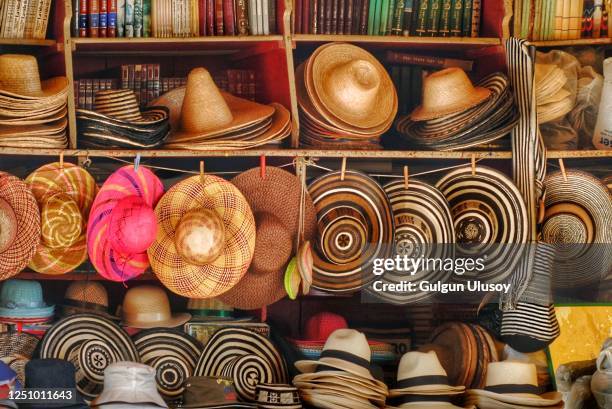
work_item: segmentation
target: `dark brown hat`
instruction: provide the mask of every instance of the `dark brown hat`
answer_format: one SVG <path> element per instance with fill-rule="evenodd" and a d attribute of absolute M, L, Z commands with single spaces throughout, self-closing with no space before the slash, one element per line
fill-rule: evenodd
<path fill-rule="evenodd" d="M 205 408 L 209 409 L 222 408 L 255 408 L 256 404 L 238 402 L 236 392 L 233 386 L 233 381 L 227 378 L 217 377 L 194 376 L 189 378 L 185 384 L 185 389 L 183 393 L 183 403 L 179 408 Z"/>

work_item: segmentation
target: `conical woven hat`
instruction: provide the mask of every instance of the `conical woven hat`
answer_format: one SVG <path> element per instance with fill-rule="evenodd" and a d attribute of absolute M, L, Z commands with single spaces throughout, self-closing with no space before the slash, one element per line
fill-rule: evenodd
<path fill-rule="evenodd" d="M 228 125 L 232 122 L 233 118 L 231 111 L 214 82 L 209 72 L 203 68 L 195 68 L 188 74 L 186 89 L 181 111 L 181 124 L 183 129 L 188 132 L 196 133 L 209 131 L 221 128 Z"/>
<path fill-rule="evenodd" d="M 39 72 L 38 64 L 36 58 L 28 55 L 9 54 L 0 55 L 0 96 L 2 94 L 19 98 L 37 98 L 53 96 L 65 90 L 69 85 L 66 77 L 56 77 L 46 81 L 41 82 Z"/>

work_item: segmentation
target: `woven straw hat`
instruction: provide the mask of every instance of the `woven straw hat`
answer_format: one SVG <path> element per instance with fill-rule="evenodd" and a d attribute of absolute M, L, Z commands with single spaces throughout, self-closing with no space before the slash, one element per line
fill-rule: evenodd
<path fill-rule="evenodd" d="M 176 184 L 162 197 L 155 210 L 159 226 L 157 237 L 148 250 L 149 259 L 153 270 L 162 283 L 172 291 L 182 296 L 192 298 L 204 298 L 215 297 L 229 290 L 244 276 L 252 260 L 255 246 L 255 223 L 253 214 L 246 199 L 234 185 L 227 181 L 213 175 L 203 175 L 190 177 Z"/>
<path fill-rule="evenodd" d="M 483 87 L 474 87 L 464 71 L 458 67 L 449 68 L 433 73 L 426 77 L 423 84 L 422 99 L 422 105 L 418 107 L 411 113 L 410 118 L 414 121 L 422 121 L 436 118 L 466 110 L 482 102 L 491 95 L 491 90 Z"/>
<path fill-rule="evenodd" d="M 465 386 L 450 386 L 446 372 L 440 363 L 435 351 L 424 352 L 412 351 L 403 355 L 399 364 L 395 389 L 390 390 L 390 396 L 398 396 L 410 393 L 414 394 L 427 393 L 435 393 L 441 395 L 459 394 L 464 392 Z"/>
<path fill-rule="evenodd" d="M 90 260 L 100 275 L 112 281 L 126 281 L 143 273 L 150 266 L 146 251 L 155 238 L 157 231 L 157 221 L 153 210 L 163 194 L 163 184 L 150 170 L 141 165 L 136 172 L 131 164 L 117 170 L 105 181 L 92 206 L 87 231 L 87 243 Z"/>
<path fill-rule="evenodd" d="M 41 223 L 39 210 L 35 199 L 31 191 L 25 183 L 16 177 L 4 172 L 0 172 L 0 280 L 4 280 L 17 274 L 26 267 L 36 251 L 41 237 Z"/>
<path fill-rule="evenodd" d="M 0 56 L 0 96 L 4 95 L 12 97 L 28 99 L 50 97 L 65 91 L 69 85 L 68 81 L 66 77 L 57 77 L 41 82 L 39 72 L 38 64 L 36 58 L 29 55 L 5 54 Z"/>
<path fill-rule="evenodd" d="M 239 309 L 254 309 L 274 303 L 286 295 L 283 279 L 283 274 L 290 259 L 294 253 L 294 244 L 299 231 L 300 219 L 300 204 L 302 192 L 302 185 L 298 177 L 282 169 L 275 167 L 267 167 L 265 177 L 262 179 L 261 168 L 253 168 L 235 177 L 232 182 L 244 196 L 254 214 L 257 228 L 253 261 L 244 277 L 230 290 L 219 296 L 220 301 Z M 310 197 L 304 188 L 305 201 L 304 212 L 304 239 L 309 240 L 314 236 L 316 229 L 316 213 Z"/>
<path fill-rule="evenodd" d="M 66 290 L 62 304 L 61 315 L 65 317 L 80 313 L 89 313 L 98 314 L 107 318 L 119 319 L 108 312 L 109 304 L 107 291 L 102 283 L 95 281 L 86 281 L 73 281 Z"/>
<path fill-rule="evenodd" d="M 42 274 L 63 274 L 73 270 L 83 263 L 87 259 L 86 236 L 86 225 L 90 209 L 97 191 L 97 187 L 94 178 L 82 167 L 69 163 L 61 164 L 57 162 L 42 166 L 29 175 L 25 180 L 35 197 L 41 210 L 42 235 L 40 244 L 28 267 Z"/>
<path fill-rule="evenodd" d="M 41 284 L 37 281 L 32 280 L 10 279 L 3 283 L 0 293 L 0 319 L 4 321 L 14 319 L 23 319 L 52 318 L 54 311 L 54 306 L 45 303 Z"/>
<path fill-rule="evenodd" d="M 130 288 L 125 295 L 122 305 L 121 311 L 124 325 L 128 327 L 148 329 L 147 328 L 163 327 L 170 328 L 182 325 L 190 319 L 191 315 L 187 313 L 172 314 L 168 297 L 165 291 L 159 286 L 145 285 Z"/>

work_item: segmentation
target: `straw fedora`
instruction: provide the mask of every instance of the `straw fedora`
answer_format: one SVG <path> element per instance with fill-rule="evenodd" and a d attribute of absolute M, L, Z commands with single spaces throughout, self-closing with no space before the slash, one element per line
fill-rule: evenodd
<path fill-rule="evenodd" d="M 86 225 L 92 203 L 97 192 L 97 188 L 94 178 L 82 167 L 69 163 L 63 163 L 55 162 L 41 167 L 30 174 L 25 181 L 32 191 L 41 209 L 42 238 L 37 251 L 29 264 L 30 268 L 40 273 L 47 274 L 62 274 L 72 271 L 84 262 L 87 258 L 86 235 Z"/>
<path fill-rule="evenodd" d="M 170 328 L 177 327 L 188 321 L 192 316 L 187 313 L 182 313 L 172 314 L 168 297 L 165 291 L 159 286 L 147 285 L 140 285 L 142 286 L 132 287 L 126 293 L 122 305 L 121 311 L 124 325 L 128 327 L 145 329 L 148 328 L 163 327 Z"/>
<path fill-rule="evenodd" d="M 52 317 L 55 309 L 54 305 L 48 305 L 44 302 L 42 287 L 39 282 L 31 280 L 9 279 L 3 283 L 0 293 L 0 321 L 22 320 L 42 318 L 47 319 Z"/>
<path fill-rule="evenodd" d="M 25 183 L 16 177 L 4 172 L 0 172 L 0 279 L 4 280 L 18 274 L 29 262 L 35 253 L 41 238 L 41 222 L 39 210 L 36 200 L 31 191 Z"/>
<path fill-rule="evenodd" d="M 422 121 L 437 118 L 465 110 L 474 106 L 482 102 L 491 95 L 491 91 L 483 87 L 474 87 L 464 71 L 456 67 L 448 68 L 432 73 L 424 79 L 422 95 L 422 104 L 411 113 L 410 118 L 414 121 Z"/>
<path fill-rule="evenodd" d="M 185 408 L 215 409 L 254 408 L 258 407 L 253 403 L 238 402 L 232 379 L 215 376 L 193 376 L 187 380 L 182 398 L 182 404 L 178 407 Z"/>
<path fill-rule="evenodd" d="M 465 386 L 450 386 L 446 372 L 440 363 L 436 354 L 434 351 L 424 352 L 412 351 L 403 355 L 400 361 L 397 374 L 397 381 L 394 389 L 389 390 L 390 397 L 399 396 L 410 393 L 413 394 L 422 394 L 433 393 L 441 395 L 451 395 L 464 393 Z"/>
<path fill-rule="evenodd" d="M 285 384 L 273 384 L 259 383 L 256 387 L 256 393 L 257 407 L 263 409 L 301 409 L 302 407 L 297 389 L 293 386 Z"/>
<path fill-rule="evenodd" d="M 110 175 L 101 188 L 93 203 L 87 229 L 87 245 L 90 260 L 98 273 L 109 280 L 118 281 L 126 281 L 143 273 L 149 266 L 147 250 L 157 234 L 157 221 L 153 210 L 163 194 L 163 184 L 156 175 L 144 166 L 139 166 L 137 170 L 131 164 L 120 168 Z"/>
<path fill-rule="evenodd" d="M 35 57 L 29 55 L 9 54 L 0 55 L 0 96 L 6 96 L 24 99 L 37 99 L 57 96 L 59 94 L 66 94 L 69 83 L 67 77 L 56 77 L 41 82 L 39 73 L 39 69 L 37 61 Z"/>
<path fill-rule="evenodd" d="M 117 319 L 119 318 L 109 313 L 109 309 L 108 294 L 106 289 L 102 283 L 95 281 L 73 281 L 66 290 L 61 308 L 61 316 L 66 317 L 80 313 L 90 313 L 97 314 L 110 319 Z"/>
<path fill-rule="evenodd" d="M 484 389 L 471 389 L 467 391 L 467 395 L 482 396 L 501 402 L 514 405 L 519 405 L 537 407 L 555 406 L 562 401 L 562 395 L 558 392 L 551 392 L 540 394 L 540 390 L 538 386 L 537 371 L 534 364 L 521 362 L 507 361 L 488 363 L 486 382 Z"/>
<path fill-rule="evenodd" d="M 238 175 L 231 181 L 245 197 L 255 217 L 256 233 L 254 256 L 248 271 L 233 288 L 218 297 L 221 301 L 236 308 L 247 310 L 256 309 L 274 303 L 286 295 L 283 278 L 283 273 L 290 259 L 295 253 L 294 246 L 296 238 L 300 234 L 299 227 L 303 226 L 302 238 L 307 241 L 314 237 L 316 229 L 316 213 L 311 199 L 298 177 L 282 169 L 275 167 L 267 167 L 263 178 L 261 168 L 253 168 Z M 304 213 L 300 216 L 301 201 L 303 197 L 304 203 Z"/>
<path fill-rule="evenodd" d="M 177 294 L 191 298 L 204 298 L 215 297 L 227 291 L 239 282 L 246 272 L 251 262 L 255 246 L 255 223 L 253 214 L 247 201 L 237 188 L 229 182 L 214 175 L 201 175 L 188 178 L 176 184 L 162 197 L 155 210 L 159 226 L 157 237 L 148 250 L 149 257 L 153 271 L 164 285 Z M 200 237 L 207 239 L 206 245 L 201 245 Z"/>

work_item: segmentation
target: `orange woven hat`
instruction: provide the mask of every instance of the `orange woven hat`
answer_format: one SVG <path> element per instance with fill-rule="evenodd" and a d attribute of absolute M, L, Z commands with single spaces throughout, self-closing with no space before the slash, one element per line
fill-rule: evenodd
<path fill-rule="evenodd" d="M 69 83 L 67 77 L 56 77 L 41 82 L 37 60 L 34 56 L 15 54 L 5 54 L 0 56 L 0 95 L 25 99 L 34 99 L 61 96 L 64 100 L 67 95 Z"/>
<path fill-rule="evenodd" d="M 312 200 L 298 177 L 282 169 L 275 167 L 267 167 L 264 178 L 261 174 L 261 168 L 254 168 L 246 171 L 232 179 L 232 183 L 242 192 L 254 213 L 257 230 L 254 257 L 248 271 L 239 283 L 219 297 L 220 301 L 239 309 L 256 309 L 274 303 L 287 295 L 284 285 L 284 271 L 295 250 L 294 246 L 299 233 L 300 217 L 300 203 L 303 194 L 304 200 L 303 236 L 305 240 L 313 239 L 316 229 L 316 213 Z"/>
<path fill-rule="evenodd" d="M 240 191 L 231 183 L 213 175 L 192 176 L 176 184 L 162 197 L 155 210 L 159 227 L 156 238 L 147 251 L 153 271 L 164 285 L 177 294 L 190 298 L 204 298 L 215 297 L 229 290 L 244 276 L 251 262 L 255 246 L 255 221 L 248 203 Z"/>
<path fill-rule="evenodd" d="M 26 184 L 15 176 L 4 172 L 0 172 L 0 280 L 5 280 L 17 274 L 24 269 L 34 254 L 40 241 L 41 222 L 37 203 L 32 193 Z"/>
<path fill-rule="evenodd" d="M 39 205 L 41 212 L 42 235 L 40 244 L 29 265 L 32 270 L 44 274 L 62 274 L 72 271 L 84 262 L 87 258 L 86 235 L 86 227 L 90 209 L 98 189 L 94 179 L 84 168 L 70 163 L 61 164 L 57 162 L 42 166 L 29 175 L 25 181 L 32 191 Z"/>

